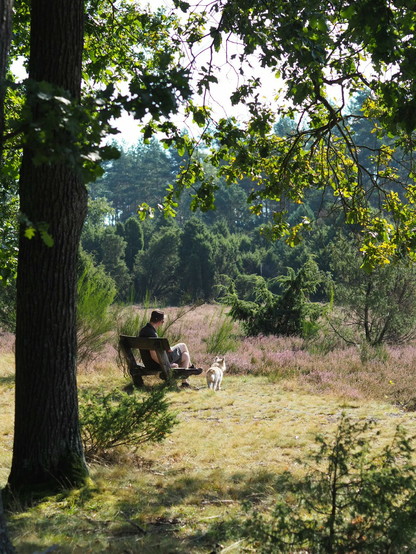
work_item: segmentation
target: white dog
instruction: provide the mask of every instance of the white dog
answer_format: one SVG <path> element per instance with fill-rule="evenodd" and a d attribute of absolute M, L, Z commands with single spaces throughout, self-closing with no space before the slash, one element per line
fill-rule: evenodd
<path fill-rule="evenodd" d="M 221 385 L 223 377 L 223 374 L 226 369 L 225 358 L 216 356 L 211 366 L 207 371 L 206 375 L 207 383 L 208 388 L 214 390 L 221 390 Z"/>

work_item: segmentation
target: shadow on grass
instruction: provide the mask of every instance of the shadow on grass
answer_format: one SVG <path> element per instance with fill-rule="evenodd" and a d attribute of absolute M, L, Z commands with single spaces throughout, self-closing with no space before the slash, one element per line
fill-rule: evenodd
<path fill-rule="evenodd" d="M 293 489 L 294 483 L 293 476 L 288 473 L 278 475 L 264 470 L 255 474 L 240 472 L 227 477 L 226 483 L 219 483 L 218 474 L 211 479 L 209 474 L 204 478 L 182 476 L 166 487 L 160 486 L 153 496 L 147 495 L 136 502 L 124 501 L 118 503 L 117 508 L 129 521 L 140 521 L 141 533 L 140 539 L 141 553 L 146 554 L 157 552 L 178 552 L 209 553 L 220 552 L 226 542 L 237 543 L 244 540 L 244 526 L 248 510 L 265 508 L 273 505 L 277 492 Z M 211 483 L 221 486 L 217 493 Z"/>
<path fill-rule="evenodd" d="M 13 374 L 8 374 L 10 375 L 2 376 L 0 378 L 0 385 L 10 386 L 14 385 L 15 381 L 15 375 Z"/>
<path fill-rule="evenodd" d="M 98 488 L 86 488 L 74 494 L 63 494 L 48 500 L 47 505 L 9 517 L 11 536 L 17 538 L 18 554 L 24 554 L 46 549 L 59 542 L 56 549 L 58 553 L 98 552 L 155 554 L 159 553 L 211 553 L 220 552 L 225 543 L 237 543 L 244 540 L 244 524 L 247 514 L 243 506 L 246 502 L 260 510 L 271 506 L 277 493 L 291 486 L 292 478 L 289 473 L 278 475 L 265 471 L 255 473 L 239 472 L 222 478 L 217 472 L 199 477 L 182 475 L 173 482 L 164 484 L 162 479 L 153 489 L 142 490 L 132 489 L 127 498 L 120 499 L 116 492 L 112 506 L 103 509 L 100 500 L 107 492 Z M 42 537 L 49 537 L 49 543 L 43 542 Z"/>

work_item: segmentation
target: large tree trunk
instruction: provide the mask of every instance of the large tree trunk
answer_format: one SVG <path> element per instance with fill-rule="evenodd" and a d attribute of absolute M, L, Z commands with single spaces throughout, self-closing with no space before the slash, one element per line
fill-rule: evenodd
<path fill-rule="evenodd" d="M 11 32 L 12 12 L 13 0 L 0 0 L 0 151 L 1 149 L 2 139 L 4 132 L 4 99 L 5 87 L 3 81 L 5 77 L 9 50 L 11 38 Z"/>
<path fill-rule="evenodd" d="M 24 224 L 20 232 L 17 289 L 16 365 L 16 399 L 13 456 L 9 484 L 13 491 L 32 492 L 45 492 L 83 483 L 87 474 L 79 431 L 76 376 L 76 261 L 81 230 L 86 213 L 87 194 L 78 172 L 63 160 L 38 166 L 33 163 L 33 153 L 28 145 L 24 151 L 20 179 L 20 198 L 22 214 L 35 226 L 46 223 L 54 242 L 53 246 L 47 246 L 38 233 L 29 241 L 24 235 Z M 75 98 L 80 97 L 81 65 L 83 38 L 83 0 L 31 0 L 31 32 L 29 77 L 37 81 L 45 81 L 64 88 Z M 36 118 L 36 104 L 32 108 Z"/>

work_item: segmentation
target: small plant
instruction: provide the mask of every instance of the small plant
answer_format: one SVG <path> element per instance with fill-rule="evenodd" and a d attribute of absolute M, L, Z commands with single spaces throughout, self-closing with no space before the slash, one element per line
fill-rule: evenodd
<path fill-rule="evenodd" d="M 256 514 L 248 521 L 248 532 L 251 540 L 256 546 L 256 553 L 279 553 L 312 552 L 316 554 L 370 553 L 398 553 L 415 549 L 416 545 L 416 469 L 412 462 L 413 449 L 403 430 L 398 426 L 393 442 L 376 455 L 371 450 L 373 437 L 367 436 L 372 422 L 353 423 L 343 414 L 333 441 L 320 436 L 316 438 L 320 448 L 313 458 L 321 469 L 311 470 L 303 482 L 288 481 L 286 498 L 282 497 L 278 502 L 270 519 Z"/>
<path fill-rule="evenodd" d="M 116 293 L 115 283 L 112 278 L 106 275 L 102 267 L 94 265 L 92 260 L 86 253 L 81 253 L 81 259 L 80 263 L 83 267 L 77 283 L 77 356 L 78 364 L 90 364 L 99 356 L 109 340 L 109 336 L 114 329 L 114 316 L 110 309 Z"/>
<path fill-rule="evenodd" d="M 210 354 L 216 354 L 236 351 L 238 347 L 238 343 L 233 334 L 234 323 L 230 318 L 226 317 L 221 320 L 221 321 L 214 331 L 214 332 L 209 335 L 206 340 L 206 351 Z"/>
<path fill-rule="evenodd" d="M 129 336 L 137 336 L 141 328 L 149 321 L 150 315 L 147 310 L 141 311 L 136 310 L 135 308 L 130 306 L 122 313 L 119 321 L 117 327 L 117 334 L 121 334 Z"/>
<path fill-rule="evenodd" d="M 114 391 L 106 395 L 83 390 L 80 396 L 80 415 L 81 433 L 86 459 L 96 459 L 105 456 L 108 450 L 121 446 L 132 446 L 136 447 L 145 442 L 161 442 L 172 430 L 173 426 L 177 424 L 176 414 L 168 411 L 169 406 L 166 397 L 166 389 L 159 387 L 154 389 L 144 398 L 136 392 L 130 395 L 120 391 Z"/>

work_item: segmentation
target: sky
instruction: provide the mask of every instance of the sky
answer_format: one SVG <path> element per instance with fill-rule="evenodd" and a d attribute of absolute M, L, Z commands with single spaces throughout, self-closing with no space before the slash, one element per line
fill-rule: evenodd
<path fill-rule="evenodd" d="M 279 82 L 270 70 L 262 69 L 254 58 L 251 60 L 255 69 L 250 69 L 247 65 L 247 71 L 245 76 L 238 76 L 233 68 L 226 61 L 225 53 L 220 52 L 216 54 L 216 63 L 221 67 L 216 75 L 219 80 L 217 85 L 213 84 L 211 88 L 211 97 L 208 102 L 209 106 L 212 108 L 215 119 L 223 117 L 235 116 L 239 119 L 245 119 L 247 115 L 247 111 L 241 107 L 236 107 L 231 105 L 230 97 L 238 85 L 242 84 L 245 77 L 258 76 L 261 78 L 262 86 L 260 90 L 260 95 L 264 101 L 267 98 L 272 105 L 278 89 L 283 84 Z M 131 145 L 136 144 L 141 135 L 137 122 L 131 117 L 126 114 L 118 120 L 117 125 L 122 134 L 116 138 L 118 140 L 122 139 L 126 144 Z M 173 7 L 171 0 L 150 0 L 148 3 L 152 9 L 163 7 L 168 10 Z M 187 127 L 189 123 L 184 123 L 183 127 L 187 129 L 190 134 L 198 133 L 201 130 L 196 126 L 191 125 Z M 238 52 L 238 48 L 236 45 L 228 44 L 228 56 Z M 178 116 L 176 119 L 180 127 L 184 116 Z M 200 63 L 204 63 L 204 55 L 199 55 Z M 205 48 L 201 46 L 201 51 Z"/>
<path fill-rule="evenodd" d="M 220 76 L 219 84 L 212 86 L 212 92 L 210 102 L 210 106 L 213 110 L 213 114 L 216 119 L 233 115 L 242 120 L 246 117 L 247 112 L 240 107 L 235 107 L 231 105 L 230 97 L 236 88 L 237 82 L 230 68 L 223 67 Z M 131 145 L 136 144 L 141 135 L 137 122 L 131 117 L 126 114 L 117 121 L 117 126 L 120 130 L 124 141 Z M 279 84 L 274 76 L 270 75 L 264 75 L 263 80 L 263 91 L 260 95 L 266 100 L 268 97 L 271 102 Z M 187 129 L 189 133 L 194 134 L 201 130 L 197 126 L 189 125 L 189 121 L 183 123 L 183 127 Z M 179 115 L 176 119 L 180 124 L 183 120 L 183 115 Z"/>
<path fill-rule="evenodd" d="M 247 118 L 247 109 L 241 106 L 232 106 L 230 100 L 231 95 L 239 85 L 243 84 L 244 78 L 253 77 L 259 77 L 262 85 L 258 91 L 261 100 L 272 108 L 283 101 L 279 99 L 279 91 L 283 88 L 284 84 L 282 80 L 277 78 L 270 68 L 261 68 L 256 56 L 251 56 L 250 61 L 252 68 L 247 64 L 244 75 L 240 76 L 227 61 L 224 47 L 220 52 L 215 54 L 215 62 L 220 68 L 216 75 L 219 80 L 217 85 L 213 84 L 211 88 L 211 99 L 207 102 L 213 111 L 214 120 L 223 117 L 234 116 L 241 121 Z M 116 140 L 122 140 L 128 145 L 135 145 L 141 136 L 140 130 L 135 120 L 126 114 L 116 123 L 122 134 Z M 172 8 L 172 0 L 150 0 L 148 3 L 153 10 L 162 7 L 168 10 Z M 227 55 L 238 54 L 240 49 L 237 44 L 230 41 L 227 45 Z M 340 90 L 337 86 L 329 91 L 329 99 L 335 100 L 338 104 L 340 97 Z M 200 129 L 195 125 L 187 126 L 184 122 L 183 126 L 191 135 L 200 133 Z M 187 0 L 194 5 L 199 3 L 202 5 L 207 4 L 209 0 Z M 208 53 L 199 55 L 199 63 L 204 63 L 207 59 Z M 179 116 L 175 120 L 181 129 L 183 116 Z M 201 46 L 202 52 L 208 44 Z"/>

